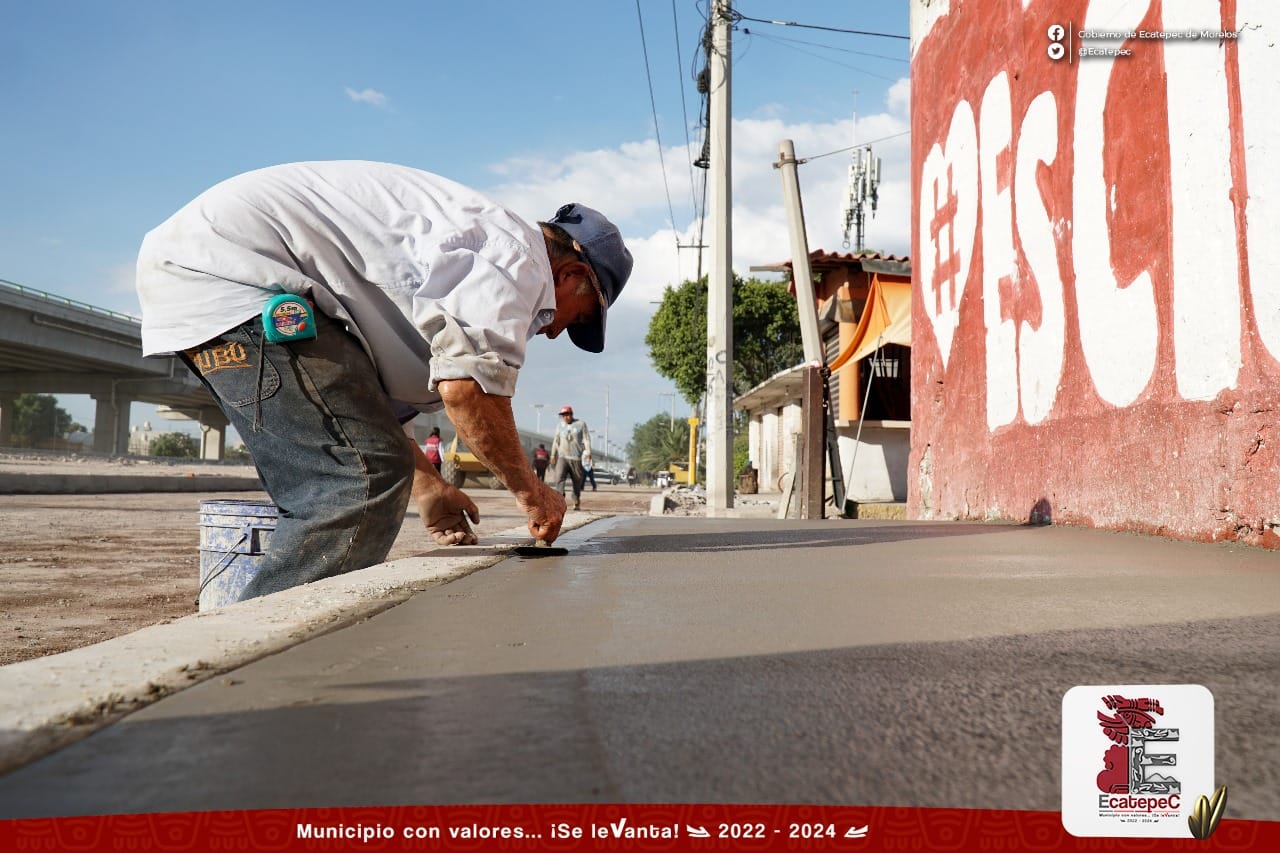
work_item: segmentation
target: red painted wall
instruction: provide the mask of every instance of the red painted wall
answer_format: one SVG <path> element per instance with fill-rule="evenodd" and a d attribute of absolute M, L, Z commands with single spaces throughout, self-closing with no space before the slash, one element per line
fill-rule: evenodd
<path fill-rule="evenodd" d="M 1280 477 L 1275 454 L 1280 387 L 1280 248 L 1280 169 L 1271 157 L 1280 92 L 1280 4 L 1242 0 L 1028 0 L 913 0 L 912 148 L 914 300 L 913 407 L 910 508 L 917 517 L 1041 520 L 1280 547 Z M 1051 59 L 1053 25 L 1062 25 L 1064 57 Z M 1081 47 L 1129 54 L 1079 56 Z M 1199 35 L 1240 30 L 1237 39 Z"/>

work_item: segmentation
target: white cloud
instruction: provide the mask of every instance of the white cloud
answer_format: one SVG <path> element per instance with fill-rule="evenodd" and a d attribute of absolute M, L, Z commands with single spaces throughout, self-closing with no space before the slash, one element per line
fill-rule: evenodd
<path fill-rule="evenodd" d="M 345 87 L 344 91 L 353 102 L 366 103 L 379 108 L 386 108 L 389 103 L 388 97 L 383 93 L 371 88 L 366 88 L 358 91 L 349 87 Z"/>
<path fill-rule="evenodd" d="M 498 183 L 487 192 L 530 220 L 546 218 L 564 202 L 577 201 L 601 210 L 618 224 L 636 261 L 632 279 L 609 315 L 607 350 L 597 357 L 575 350 L 567 339 L 532 342 L 514 403 L 517 421 L 531 429 L 535 424 L 534 403 L 544 403 L 542 429 L 552 429 L 549 408 L 570 402 L 594 430 L 603 430 L 607 388 L 611 439 L 625 443 L 633 425 L 669 408 L 669 401 L 657 396 L 673 387 L 652 370 L 643 337 L 665 287 L 697 275 L 697 251 L 675 247 L 696 242 L 697 228 L 690 188 L 690 155 L 683 145 L 664 148 L 667 182 L 677 222 L 672 226 L 656 142 L 647 140 L 594 151 L 574 151 L 557 160 L 512 158 L 492 167 Z M 829 153 L 873 141 L 873 153 L 883 161 L 877 213 L 865 223 L 867 247 L 904 255 L 910 248 L 909 82 L 903 78 L 890 89 L 882 112 L 829 122 L 789 123 L 766 109 L 734 122 L 732 208 L 734 269 L 740 275 L 751 275 L 750 266 L 789 260 L 790 250 L 780 173 L 775 167 L 780 139 L 792 138 L 798 158 L 811 158 L 798 169 L 810 248 L 843 253 L 843 227 L 850 152 Z M 703 273 L 710 272 L 711 254 L 703 255 Z M 692 179 L 700 184 L 703 173 L 694 169 Z M 712 240 L 709 219 L 704 242 Z M 679 401 L 677 415 L 686 407 Z"/>
<path fill-rule="evenodd" d="M 735 271 L 745 275 L 751 265 L 784 260 L 790 255 L 780 173 L 775 167 L 780 139 L 792 138 L 798 158 L 810 160 L 800 166 L 799 175 L 810 248 L 843 251 L 843 224 L 850 153 L 830 153 L 859 143 L 874 142 L 873 153 L 882 159 L 882 181 L 875 219 L 867 219 L 867 245 L 905 255 L 910 245 L 909 214 L 909 82 L 904 78 L 889 90 L 885 111 L 858 117 L 855 130 L 852 118 L 824 123 L 787 123 L 778 117 L 737 119 L 733 126 L 733 234 Z M 546 218 L 564 202 L 576 201 L 595 207 L 617 222 L 636 258 L 636 269 L 623 301 L 658 299 L 664 286 L 696 275 L 696 250 L 676 250 L 675 229 L 682 245 L 695 242 L 697 227 L 690 188 L 689 154 L 682 144 L 665 148 L 666 182 L 677 221 L 672 223 L 655 141 L 626 142 L 612 149 L 569 152 L 560 160 L 514 158 L 495 165 L 491 171 L 501 180 L 487 192 L 530 219 Z M 692 179 L 700 184 L 703 174 L 695 168 Z"/>

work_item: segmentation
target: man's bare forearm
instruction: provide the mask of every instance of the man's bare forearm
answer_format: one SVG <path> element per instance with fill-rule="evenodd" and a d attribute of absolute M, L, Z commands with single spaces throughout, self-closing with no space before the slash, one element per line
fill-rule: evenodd
<path fill-rule="evenodd" d="M 439 381 L 438 388 L 450 419 L 468 447 L 486 467 L 498 477 L 517 497 L 532 494 L 536 484 L 535 472 L 526 459 L 515 424 L 510 398 L 485 393 L 473 379 Z"/>

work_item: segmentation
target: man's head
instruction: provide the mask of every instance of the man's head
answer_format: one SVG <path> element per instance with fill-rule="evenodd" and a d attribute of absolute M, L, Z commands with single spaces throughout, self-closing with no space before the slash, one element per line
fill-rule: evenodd
<path fill-rule="evenodd" d="M 553 339 L 567 329 L 574 344 L 584 350 L 597 353 L 603 351 L 607 311 L 617 298 L 629 278 L 633 265 L 632 255 L 627 249 L 617 228 L 599 212 L 580 204 L 570 203 L 561 207 L 550 222 L 541 223 L 555 281 L 557 307 L 555 320 L 541 331 Z"/>
<path fill-rule="evenodd" d="M 572 422 L 574 419 L 573 409 L 569 406 L 563 406 L 559 413 L 562 418 L 566 418 L 568 422 Z"/>

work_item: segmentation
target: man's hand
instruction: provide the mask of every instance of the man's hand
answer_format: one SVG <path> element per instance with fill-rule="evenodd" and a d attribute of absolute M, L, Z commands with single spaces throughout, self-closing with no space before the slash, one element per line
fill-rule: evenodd
<path fill-rule="evenodd" d="M 528 529 L 535 538 L 550 542 L 558 536 L 566 510 L 564 499 L 536 476 L 526 457 L 515 426 L 510 398 L 485 393 L 474 380 L 440 380 L 437 387 L 452 422 L 468 446 L 489 470 L 499 476 L 529 518 Z"/>
<path fill-rule="evenodd" d="M 468 523 L 467 514 L 474 522 L 479 520 L 478 509 L 472 500 L 461 490 L 442 481 L 439 488 L 415 496 L 421 519 L 427 531 L 438 545 L 472 545 L 478 543 L 478 538 Z"/>
<path fill-rule="evenodd" d="M 474 521 L 479 521 L 478 508 L 465 493 L 443 480 L 433 464 L 429 462 L 414 439 L 406 436 L 414 457 L 415 467 L 411 495 L 418 508 L 420 519 L 436 544 L 445 546 L 477 544 L 478 539 L 467 520 L 465 513 Z"/>
<path fill-rule="evenodd" d="M 567 508 L 563 496 L 540 481 L 531 492 L 516 495 L 516 500 L 521 509 L 529 517 L 528 530 L 536 540 L 543 540 L 549 544 L 555 541 L 559 534 Z"/>

